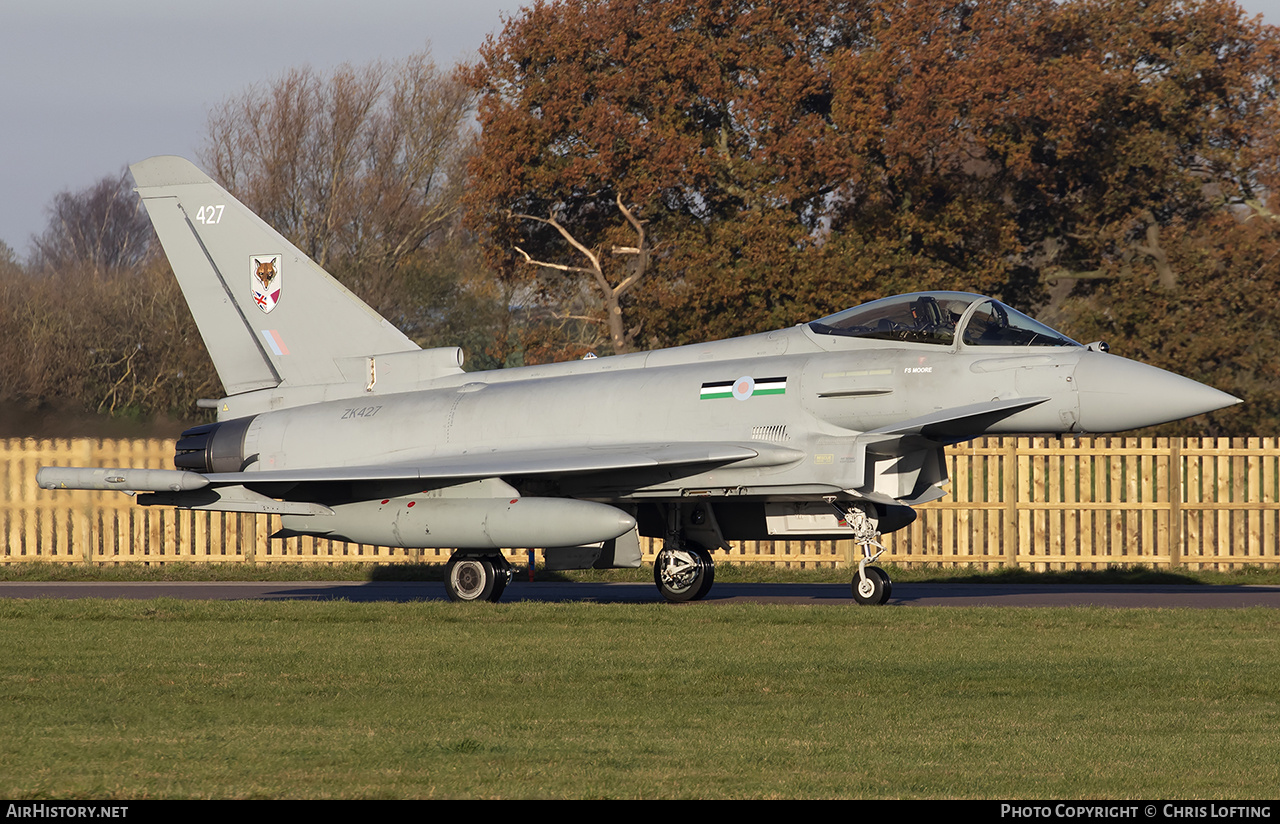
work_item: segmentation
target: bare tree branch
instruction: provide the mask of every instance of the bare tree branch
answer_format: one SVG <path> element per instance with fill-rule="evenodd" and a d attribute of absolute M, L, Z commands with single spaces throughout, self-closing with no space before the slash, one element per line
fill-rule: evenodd
<path fill-rule="evenodd" d="M 546 217 L 508 212 L 509 218 L 530 221 L 552 227 L 590 263 L 588 267 L 549 262 L 535 259 L 519 246 L 513 247 L 529 265 L 563 272 L 589 275 L 594 282 L 604 305 L 606 323 L 615 352 L 629 352 L 639 328 L 635 327 L 628 331 L 623 321 L 621 299 L 643 279 L 649 267 L 649 250 L 643 221 L 639 220 L 632 211 L 625 206 L 619 193 L 616 197 L 617 207 L 638 236 L 637 246 L 612 246 L 611 251 L 614 256 L 632 256 L 630 271 L 617 285 L 612 285 L 604 272 L 598 251 L 594 251 L 576 238 L 551 213 Z"/>

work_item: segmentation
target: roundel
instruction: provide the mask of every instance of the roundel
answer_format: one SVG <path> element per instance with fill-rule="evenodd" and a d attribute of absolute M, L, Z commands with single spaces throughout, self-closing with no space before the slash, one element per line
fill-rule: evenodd
<path fill-rule="evenodd" d="M 731 389 L 732 395 L 735 399 L 742 401 L 751 397 L 755 389 L 755 382 L 753 378 L 749 376 L 743 376 L 734 381 Z"/>

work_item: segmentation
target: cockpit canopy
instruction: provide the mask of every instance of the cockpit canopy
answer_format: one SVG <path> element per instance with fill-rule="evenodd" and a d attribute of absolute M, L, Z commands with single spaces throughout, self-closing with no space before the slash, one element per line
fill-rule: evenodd
<path fill-rule="evenodd" d="M 956 342 L 959 328 L 959 341 L 968 346 L 1080 346 L 1080 344 L 1045 325 L 994 299 L 971 293 L 938 291 L 893 296 L 854 307 L 809 323 L 810 328 L 814 333 L 838 336 L 878 339 L 951 346 Z"/>

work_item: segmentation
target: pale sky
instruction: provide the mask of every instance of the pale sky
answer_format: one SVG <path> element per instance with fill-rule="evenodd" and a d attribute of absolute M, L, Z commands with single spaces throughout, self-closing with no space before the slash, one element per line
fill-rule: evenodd
<path fill-rule="evenodd" d="M 196 3 L 155 0 L 0 0 L 0 238 L 23 257 L 29 252 L 31 235 L 42 231 L 47 221 L 46 207 L 58 191 L 78 191 L 132 163 L 157 154 L 179 154 L 193 159 L 202 142 L 209 109 L 225 99 L 298 66 L 309 65 L 323 73 L 343 63 L 362 65 L 378 59 L 397 60 L 428 46 L 441 68 L 474 56 L 486 34 L 500 30 L 503 15 L 518 11 L 522 0 L 230 0 Z"/>
<path fill-rule="evenodd" d="M 30 251 L 30 236 L 44 229 L 47 204 L 60 190 L 78 191 L 138 160 L 157 154 L 179 154 L 193 159 L 203 138 L 209 108 L 294 66 L 309 65 L 323 73 L 342 63 L 361 65 L 377 59 L 396 60 L 428 45 L 441 68 L 473 56 L 487 33 L 499 31 L 503 15 L 516 13 L 522 0 L 220 0 L 196 3 L 153 0 L 0 0 L 0 233 L 0 238 L 23 257 Z M 1280 0 L 1243 0 L 1241 6 L 1280 26 Z"/>

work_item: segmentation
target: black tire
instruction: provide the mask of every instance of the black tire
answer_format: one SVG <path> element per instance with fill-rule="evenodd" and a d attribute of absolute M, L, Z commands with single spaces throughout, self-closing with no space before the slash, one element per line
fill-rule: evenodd
<path fill-rule="evenodd" d="M 655 560 L 654 573 L 655 584 L 665 599 L 671 602 L 684 602 L 700 600 L 708 594 L 714 582 L 714 562 L 709 551 L 699 546 L 688 546 L 681 549 L 662 549 Z M 681 566 L 679 571 L 668 569 L 673 564 Z"/>
<path fill-rule="evenodd" d="M 891 596 L 893 585 L 890 576 L 882 569 L 877 567 L 873 567 L 883 580 L 884 585 L 883 592 L 879 603 L 884 604 L 888 602 Z"/>
<path fill-rule="evenodd" d="M 493 593 L 491 594 L 490 601 L 494 602 L 498 602 L 509 584 L 511 583 L 514 577 L 514 569 L 503 558 L 500 562 L 494 560 L 496 580 Z"/>
<path fill-rule="evenodd" d="M 892 590 L 892 583 L 887 573 L 875 566 L 869 566 L 865 569 L 867 581 L 863 582 L 861 576 L 854 576 L 851 586 L 854 600 L 858 603 L 864 605 L 882 605 L 888 601 Z"/>
<path fill-rule="evenodd" d="M 499 586 L 500 571 L 491 559 L 482 557 L 469 556 L 451 558 L 446 567 L 446 588 L 449 599 L 455 602 L 497 601 L 505 588 L 505 579 Z"/>

